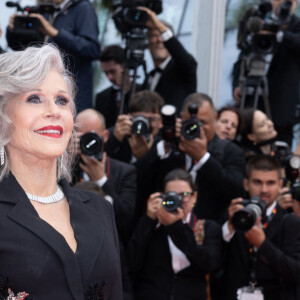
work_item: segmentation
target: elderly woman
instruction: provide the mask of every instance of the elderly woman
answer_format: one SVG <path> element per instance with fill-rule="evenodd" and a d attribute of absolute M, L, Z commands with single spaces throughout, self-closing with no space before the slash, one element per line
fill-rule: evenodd
<path fill-rule="evenodd" d="M 72 157 L 72 143 L 74 131 L 73 121 L 75 113 L 73 81 L 66 70 L 59 52 L 55 47 L 47 45 L 40 48 L 28 48 L 23 51 L 0 55 L 0 152 L 1 158 L 0 181 L 0 272 L 3 277 L 1 291 L 6 296 L 13 293 L 21 299 L 25 295 L 37 300 L 61 299 L 65 300 L 102 299 L 122 299 L 117 236 L 111 204 L 95 194 L 73 189 L 69 186 L 70 174 L 70 164 Z"/>
<path fill-rule="evenodd" d="M 172 299 L 177 300 L 206 300 L 206 274 L 212 272 L 220 265 L 221 257 L 221 230 L 216 222 L 209 220 L 198 220 L 192 211 L 197 199 L 197 192 L 190 175 L 183 169 L 175 169 L 166 175 L 163 183 L 165 195 L 171 193 L 173 194 L 162 199 L 162 193 L 153 193 L 148 199 L 146 215 L 141 218 L 134 234 L 128 245 L 129 256 L 136 300 L 167 300 Z M 181 204 L 172 206 L 172 199 L 181 197 Z"/>

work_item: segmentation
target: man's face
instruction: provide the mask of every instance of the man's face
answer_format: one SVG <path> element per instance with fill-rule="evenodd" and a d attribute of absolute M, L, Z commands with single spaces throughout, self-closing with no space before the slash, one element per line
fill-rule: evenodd
<path fill-rule="evenodd" d="M 138 116 L 142 116 L 148 119 L 149 119 L 150 125 L 152 129 L 152 133 L 155 137 L 157 135 L 160 128 L 162 128 L 162 120 L 161 115 L 157 112 L 158 113 L 146 112 L 135 112 L 130 114 L 132 115 L 130 116 L 134 117 Z"/>
<path fill-rule="evenodd" d="M 160 34 L 159 30 L 153 29 L 151 31 L 150 29 L 148 35 L 149 45 L 149 49 L 151 53 L 153 60 L 159 64 L 163 62 L 164 60 L 170 56 L 170 54 L 164 45 L 163 41 Z"/>
<path fill-rule="evenodd" d="M 112 84 L 113 84 L 120 87 L 122 86 L 123 75 L 124 69 L 122 65 L 115 62 L 116 61 L 110 60 L 112 61 L 102 62 L 101 63 L 101 67 L 103 71 Z"/>
<path fill-rule="evenodd" d="M 249 192 L 250 197 L 259 196 L 261 200 L 265 201 L 268 207 L 273 204 L 279 193 L 280 189 L 282 185 L 282 181 L 280 178 L 277 170 L 269 171 L 256 170 L 252 170 L 252 171 L 249 179 L 244 179 L 244 186 L 245 190 Z"/>
<path fill-rule="evenodd" d="M 213 139 L 215 132 L 215 113 L 208 101 L 203 101 L 202 105 L 198 108 L 198 112 L 196 118 L 202 123 L 207 140 L 209 141 Z M 190 119 L 190 115 L 188 111 L 188 107 L 187 106 L 182 116 L 182 120 L 184 121 Z"/>
<path fill-rule="evenodd" d="M 280 5 L 284 2 L 288 1 L 286 0 L 273 0 L 271 1 L 272 5 L 272 9 L 274 14 L 277 15 L 278 15 Z M 293 14 L 297 6 L 298 2 L 298 0 L 288 0 L 293 3 L 292 4 L 291 10 L 292 14 Z"/>

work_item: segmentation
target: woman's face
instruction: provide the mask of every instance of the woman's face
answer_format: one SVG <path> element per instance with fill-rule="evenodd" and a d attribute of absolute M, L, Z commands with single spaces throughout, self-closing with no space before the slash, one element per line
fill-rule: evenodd
<path fill-rule="evenodd" d="M 174 180 L 168 182 L 165 187 L 165 193 L 172 191 L 173 191 L 179 194 L 183 197 L 183 209 L 185 216 L 186 217 L 189 212 L 191 212 L 196 202 L 197 197 L 197 193 L 195 192 L 193 193 L 191 186 L 186 181 L 180 180 Z"/>
<path fill-rule="evenodd" d="M 270 139 L 274 138 L 277 136 L 277 132 L 274 128 L 273 122 L 268 118 L 266 114 L 259 110 L 254 111 L 252 134 L 250 134 L 250 138 L 252 141 L 257 143 L 269 140 Z"/>
<path fill-rule="evenodd" d="M 218 136 L 222 139 L 226 139 L 234 140 L 236 136 L 238 124 L 238 117 L 236 113 L 231 111 L 223 111 L 216 122 L 216 132 Z"/>
<path fill-rule="evenodd" d="M 7 113 L 13 124 L 13 133 L 10 141 L 8 145 L 8 150 L 12 157 L 15 155 L 27 155 L 42 159 L 55 158 L 62 155 L 68 144 L 72 133 L 73 125 L 73 117 L 70 106 L 70 98 L 67 85 L 62 76 L 52 69 L 40 87 L 36 89 L 21 95 L 11 100 L 7 109 Z"/>

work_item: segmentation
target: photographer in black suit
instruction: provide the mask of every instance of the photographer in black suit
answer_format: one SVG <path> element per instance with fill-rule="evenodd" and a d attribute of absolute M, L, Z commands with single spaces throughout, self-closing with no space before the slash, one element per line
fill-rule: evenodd
<path fill-rule="evenodd" d="M 278 133 L 278 139 L 286 142 L 291 145 L 294 124 L 300 121 L 295 118 L 295 110 L 296 106 L 299 102 L 300 65 L 300 19 L 293 14 L 299 0 L 272 0 L 272 20 L 278 22 L 278 15 L 280 10 L 280 6 L 284 5 L 288 2 L 292 2 L 290 10 L 291 15 L 286 23 L 282 24 L 279 30 L 276 34 L 276 45 L 273 52 L 268 56 L 272 58 L 267 74 L 269 98 L 271 113 L 273 122 Z M 233 95 L 237 104 L 240 104 L 242 94 L 240 84 L 241 62 L 242 58 L 246 50 L 242 50 L 237 62 L 235 63 L 233 71 Z M 259 101 L 258 109 L 265 111 L 264 105 Z M 258 33 L 271 33 L 265 30 Z M 252 106 L 254 103 L 246 103 L 246 105 Z"/>
<path fill-rule="evenodd" d="M 281 167 L 278 161 L 274 157 L 263 155 L 259 155 L 254 157 L 248 162 L 246 170 L 246 177 L 244 180 L 244 186 L 250 197 L 258 196 L 266 208 L 266 212 L 261 213 L 262 217 L 258 217 L 253 227 L 251 222 L 248 230 L 239 231 L 241 223 L 236 221 L 238 215 L 234 215 L 244 207 L 241 204 L 242 198 L 233 199 L 228 209 L 229 221 L 224 224 L 223 229 L 223 237 L 227 244 L 228 249 L 224 275 L 224 283 L 225 291 L 219 299 L 226 299 L 230 300 L 237 299 L 237 289 L 248 285 L 250 281 L 256 282 L 256 287 L 263 287 L 264 300 L 290 299 L 288 300 L 299 299 L 296 295 L 296 290 L 300 283 L 300 222 L 299 218 L 292 214 L 287 213 L 278 205 L 276 200 L 279 194 L 282 183 L 281 176 Z"/>
<path fill-rule="evenodd" d="M 119 114 L 119 111 L 121 99 L 121 93 L 124 74 L 125 52 L 123 48 L 117 45 L 112 45 L 107 47 L 102 51 L 99 59 L 101 63 L 101 67 L 103 71 L 109 80 L 113 85 L 109 87 L 97 94 L 96 97 L 95 109 L 101 113 L 102 113 L 105 119 L 107 128 L 114 126 L 116 121 Z M 126 85 L 126 92 L 125 96 L 124 109 L 123 113 L 128 113 L 128 103 L 131 92 L 132 83 L 129 76 L 126 76 L 127 80 Z M 136 88 L 137 92 L 142 88 L 137 83 Z"/>
<path fill-rule="evenodd" d="M 166 104 L 173 104 L 179 111 L 186 96 L 196 91 L 197 80 L 196 79 L 196 72 L 197 64 L 194 58 L 186 51 L 182 45 L 174 35 L 171 26 L 159 20 L 153 11 L 144 7 L 139 7 L 147 12 L 149 17 L 146 26 L 147 24 L 149 30 L 148 32 L 149 48 L 154 64 L 155 68 L 149 75 L 149 83 L 145 82 L 144 86 L 149 85 L 149 89 L 158 93 L 162 96 Z"/>

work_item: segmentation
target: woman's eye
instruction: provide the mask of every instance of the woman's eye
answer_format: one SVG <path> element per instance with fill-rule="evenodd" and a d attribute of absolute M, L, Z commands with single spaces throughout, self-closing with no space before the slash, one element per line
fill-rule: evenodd
<path fill-rule="evenodd" d="M 66 105 L 69 101 L 67 98 L 60 96 L 58 98 L 57 96 L 56 102 L 57 104 L 62 105 Z"/>
<path fill-rule="evenodd" d="M 41 99 L 40 98 L 38 95 L 31 95 L 27 98 L 26 102 L 31 103 L 41 103 Z"/>

